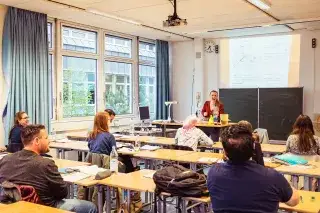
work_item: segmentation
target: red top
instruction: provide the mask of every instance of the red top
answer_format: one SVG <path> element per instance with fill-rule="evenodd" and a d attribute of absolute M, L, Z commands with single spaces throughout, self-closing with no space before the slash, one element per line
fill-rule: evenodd
<path fill-rule="evenodd" d="M 202 109 L 201 113 L 203 116 L 204 117 L 209 118 L 211 114 L 212 116 L 213 112 L 214 111 L 210 110 L 210 101 L 206 101 L 204 104 L 203 108 Z M 219 116 L 220 118 L 220 114 L 224 114 L 224 106 L 220 101 L 219 112 Z M 204 112 L 207 112 L 207 116 L 204 116 Z"/>

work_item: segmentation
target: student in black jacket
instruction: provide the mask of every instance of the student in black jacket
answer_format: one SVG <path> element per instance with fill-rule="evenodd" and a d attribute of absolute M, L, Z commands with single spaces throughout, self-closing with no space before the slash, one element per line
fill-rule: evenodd
<path fill-rule="evenodd" d="M 21 140 L 21 132 L 22 128 L 26 127 L 29 123 L 29 118 L 26 112 L 22 111 L 20 111 L 15 114 L 14 126 L 11 129 L 9 133 L 9 139 L 8 148 L 8 152 L 14 153 L 15 152 L 22 150 L 24 146 Z"/>
<path fill-rule="evenodd" d="M 254 147 L 252 159 L 257 163 L 264 166 L 263 153 L 261 148 L 261 144 L 259 142 L 259 135 L 257 133 L 253 132 L 253 129 L 251 123 L 247 121 L 243 120 L 238 122 L 239 125 L 242 126 L 246 127 L 251 133 L 252 131 L 252 136 L 254 140 L 253 149 Z"/>

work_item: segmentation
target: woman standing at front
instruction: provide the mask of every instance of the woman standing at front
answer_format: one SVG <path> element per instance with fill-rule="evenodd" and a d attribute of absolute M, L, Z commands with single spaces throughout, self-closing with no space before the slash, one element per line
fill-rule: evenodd
<path fill-rule="evenodd" d="M 211 114 L 216 122 L 220 121 L 220 114 L 223 114 L 224 112 L 224 106 L 218 99 L 218 93 L 216 90 L 212 90 L 210 93 L 210 100 L 206 101 L 202 109 L 202 114 L 205 120 L 207 120 L 210 118 Z M 213 128 L 211 132 L 205 132 L 206 134 L 211 136 L 211 139 L 215 142 L 219 140 L 220 130 L 219 128 Z"/>
<path fill-rule="evenodd" d="M 223 114 L 224 112 L 224 106 L 218 99 L 218 92 L 214 90 L 213 89 L 210 93 L 210 100 L 206 101 L 202 109 L 202 114 L 206 121 L 207 120 L 209 119 L 211 115 L 218 121 L 220 120 L 220 114 Z"/>
<path fill-rule="evenodd" d="M 27 114 L 23 111 L 20 111 L 15 114 L 15 116 L 14 125 L 10 131 L 9 134 L 8 152 L 15 153 L 13 152 L 17 152 L 23 149 L 24 147 L 21 138 L 21 129 L 25 127 L 29 124 L 29 118 Z"/>

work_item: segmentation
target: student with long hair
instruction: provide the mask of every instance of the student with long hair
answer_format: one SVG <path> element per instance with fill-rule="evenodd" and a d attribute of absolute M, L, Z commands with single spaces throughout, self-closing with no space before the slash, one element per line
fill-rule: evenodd
<path fill-rule="evenodd" d="M 114 136 L 109 132 L 110 126 L 110 117 L 109 113 L 105 112 L 98 112 L 95 116 L 94 121 L 94 125 L 93 129 L 89 134 L 88 139 L 88 143 L 89 151 L 93 153 L 103 154 L 108 155 L 110 155 L 113 146 L 117 147 L 116 146 L 116 141 Z M 126 167 L 125 169 L 126 173 L 134 171 L 133 170 L 133 166 L 130 157 L 124 155 L 120 157 L 119 156 L 119 161 L 121 161 Z"/>
<path fill-rule="evenodd" d="M 9 133 L 9 139 L 8 148 L 8 152 L 14 153 L 15 152 L 22 150 L 24 146 L 21 139 L 21 130 L 29 124 L 29 118 L 26 112 L 22 111 L 20 111 L 16 113 L 15 116 L 14 124 Z"/>
<path fill-rule="evenodd" d="M 317 136 L 315 136 L 313 125 L 311 120 L 309 116 L 305 115 L 300 115 L 296 120 L 293 126 L 293 130 L 290 136 L 288 137 L 286 145 L 286 151 L 297 155 L 304 155 L 308 156 L 315 155 L 320 155 L 320 138 Z"/>

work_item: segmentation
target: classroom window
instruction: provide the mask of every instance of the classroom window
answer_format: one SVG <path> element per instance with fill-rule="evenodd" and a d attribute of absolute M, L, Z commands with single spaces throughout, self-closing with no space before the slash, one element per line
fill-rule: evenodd
<path fill-rule="evenodd" d="M 105 55 L 108 56 L 112 56 L 124 58 L 131 58 L 132 56 L 132 40 L 130 39 L 113 36 L 110 35 L 106 35 L 105 42 Z"/>
<path fill-rule="evenodd" d="M 79 29 L 63 26 L 62 33 L 63 31 L 62 39 L 63 49 L 72 51 L 90 53 L 97 53 L 97 33 L 95 32 Z"/>
<path fill-rule="evenodd" d="M 96 109 L 96 83 L 97 62 L 95 59 L 91 59 L 76 57 L 63 56 L 63 118 L 73 117 L 77 117 L 94 116 Z"/>
<path fill-rule="evenodd" d="M 54 91 L 54 87 L 55 83 L 54 78 L 55 80 L 53 69 L 53 56 L 54 55 L 50 54 L 48 56 L 48 65 L 49 73 L 51 77 L 51 85 L 50 98 L 52 105 L 51 103 L 50 111 L 51 109 L 50 114 L 50 119 L 54 119 L 54 108 L 55 104 Z"/>
<path fill-rule="evenodd" d="M 156 110 L 156 69 L 154 66 L 140 65 L 139 66 L 139 105 L 142 106 L 149 106 L 150 118 L 154 119 L 155 118 Z"/>
<path fill-rule="evenodd" d="M 156 49 L 155 44 L 151 43 L 141 42 L 140 40 L 139 45 L 139 61 L 141 62 L 143 61 L 149 63 L 155 64 L 156 62 Z"/>
<path fill-rule="evenodd" d="M 110 108 L 116 111 L 116 113 L 121 115 L 126 114 L 132 114 L 132 64 L 119 62 L 105 61 L 104 65 L 105 81 L 105 96 L 106 94 L 105 101 L 106 99 L 105 107 Z"/>

